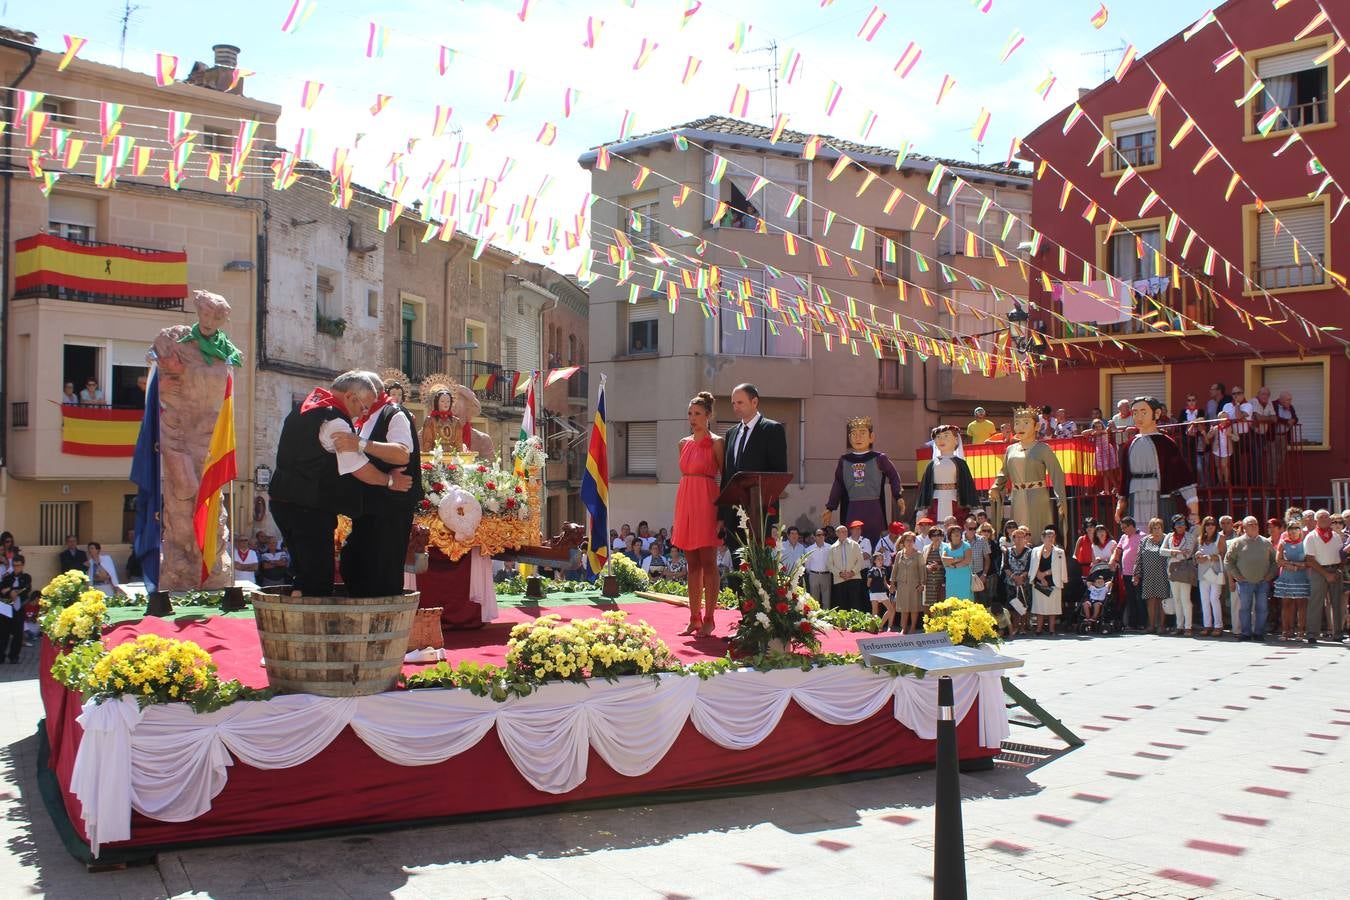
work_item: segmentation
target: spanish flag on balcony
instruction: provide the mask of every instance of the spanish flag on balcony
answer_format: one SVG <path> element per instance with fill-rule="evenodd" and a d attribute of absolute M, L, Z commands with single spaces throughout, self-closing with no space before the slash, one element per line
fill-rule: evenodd
<path fill-rule="evenodd" d="M 194 535 L 202 554 L 201 582 L 205 582 L 220 551 L 218 543 L 221 496 L 221 491 L 234 480 L 237 474 L 233 394 L 233 372 L 227 378 L 224 398 L 213 432 L 196 500 L 193 519 Z"/>
<path fill-rule="evenodd" d="M 62 405 L 62 452 L 69 455 L 110 458 L 129 458 L 133 457 L 144 409 L 117 409 L 101 406 L 94 407 Z"/>
<path fill-rule="evenodd" d="M 108 244 L 85 244 L 49 234 L 38 234 L 15 242 L 15 291 L 21 293 L 49 288 L 99 295 L 164 299 L 180 299 L 187 296 L 187 254 L 181 251 L 154 251 Z"/>
<path fill-rule="evenodd" d="M 497 375 L 490 373 L 479 374 L 474 376 L 472 386 L 473 390 L 478 391 L 484 391 L 491 390 L 495 384 Z"/>
<path fill-rule="evenodd" d="M 1056 456 L 1065 475 L 1066 487 L 1094 487 L 1098 485 L 1100 476 L 1096 469 L 1095 446 L 1092 437 L 1083 435 L 1078 437 L 1052 439 L 1045 442 Z M 991 488 L 1001 468 L 1008 444 L 1003 442 L 990 442 L 984 444 L 963 446 L 963 454 L 978 490 L 984 491 Z M 932 446 L 927 445 L 916 450 L 917 476 L 920 481 L 931 460 Z"/>

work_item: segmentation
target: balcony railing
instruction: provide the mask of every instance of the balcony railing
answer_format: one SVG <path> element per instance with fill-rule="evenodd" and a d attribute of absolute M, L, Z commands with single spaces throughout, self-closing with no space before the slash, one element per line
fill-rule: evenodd
<path fill-rule="evenodd" d="M 462 362 L 461 382 L 471 387 L 481 402 L 513 407 L 525 407 L 525 393 L 514 394 L 512 381 L 516 371 L 505 369 L 499 364 L 476 360 L 467 359 Z"/>
<path fill-rule="evenodd" d="M 444 371 L 445 354 L 443 349 L 435 345 L 413 341 L 402 341 L 400 347 L 401 367 L 413 384 L 418 384 L 431 374 Z"/>
<path fill-rule="evenodd" d="M 589 386 L 588 371 L 582 370 L 572 375 L 568 382 L 567 395 L 570 400 L 581 400 L 583 403 L 589 399 Z"/>
<path fill-rule="evenodd" d="M 1298 287 L 1323 285 L 1327 282 L 1322 255 L 1318 254 L 1316 259 L 1306 258 L 1298 264 L 1262 265 L 1258 259 L 1253 266 L 1252 280 L 1268 291 Z"/>
<path fill-rule="evenodd" d="M 17 240 L 15 244 L 16 258 L 14 268 L 16 298 L 36 297 L 163 310 L 181 310 L 187 293 L 187 253 L 182 251 L 165 251 L 120 244 L 63 237 L 44 233 Z"/>
<path fill-rule="evenodd" d="M 1175 286 L 1168 282 L 1153 295 L 1129 286 L 1132 294 L 1125 307 L 1133 313 L 1123 321 L 1116 323 L 1080 324 L 1064 322 L 1058 319 L 1046 320 L 1040 331 L 1047 336 L 1056 339 L 1094 337 L 1098 335 L 1134 335 L 1163 333 L 1169 331 L 1190 331 L 1200 327 L 1213 326 L 1213 315 L 1216 299 L 1207 278 L 1194 282 L 1188 277 Z"/>
<path fill-rule="evenodd" d="M 1278 131 L 1320 124 L 1327 122 L 1327 99 L 1323 97 L 1282 109 L 1272 130 Z M 1267 108 L 1258 108 L 1255 115 L 1258 119 L 1267 112 Z"/>

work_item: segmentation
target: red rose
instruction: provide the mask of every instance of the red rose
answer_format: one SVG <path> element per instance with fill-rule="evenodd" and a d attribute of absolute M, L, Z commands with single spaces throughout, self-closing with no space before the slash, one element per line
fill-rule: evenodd
<path fill-rule="evenodd" d="M 741 605 L 741 609 L 746 612 L 749 612 L 753 610 L 754 606 L 753 602 L 749 600 L 744 600 Z"/>
<path fill-rule="evenodd" d="M 509 498 L 506 502 L 506 509 L 514 509 L 517 505 L 515 500 Z"/>
<path fill-rule="evenodd" d="M 773 578 L 776 574 L 776 569 L 770 568 L 764 570 L 764 576 L 767 578 Z"/>
<path fill-rule="evenodd" d="M 742 562 L 738 567 L 740 571 L 749 571 L 750 567 L 748 563 Z"/>
<path fill-rule="evenodd" d="M 523 489 L 520 485 L 516 485 L 514 489 L 515 493 L 519 494 L 523 493 Z"/>
<path fill-rule="evenodd" d="M 782 614 L 786 614 L 789 610 L 788 604 L 780 602 L 775 605 L 775 609 L 778 613 Z"/>
<path fill-rule="evenodd" d="M 432 485 L 432 490 L 435 492 L 442 492 L 446 489 L 444 483 L 440 482 L 434 482 Z"/>
<path fill-rule="evenodd" d="M 494 491 L 496 488 L 495 483 L 489 481 L 485 483 L 485 489 L 489 491 Z"/>
<path fill-rule="evenodd" d="M 780 587 L 775 590 L 778 597 L 786 597 L 787 593 L 786 588 Z"/>
<path fill-rule="evenodd" d="M 422 463 L 421 468 L 425 471 L 431 471 L 435 467 L 430 463 Z"/>
<path fill-rule="evenodd" d="M 420 502 L 420 507 L 424 510 L 431 509 L 431 502 L 427 499 L 423 498 Z"/>
<path fill-rule="evenodd" d="M 487 471 L 487 467 L 483 465 L 479 465 L 476 470 L 480 473 L 484 473 Z"/>
<path fill-rule="evenodd" d="M 772 537 L 766 537 L 765 540 L 765 546 L 771 548 L 776 547 L 777 543 L 776 539 Z"/>
<path fill-rule="evenodd" d="M 806 620 L 802 620 L 799 624 L 798 628 L 804 632 L 809 632 L 812 630 L 812 626 L 810 622 Z"/>

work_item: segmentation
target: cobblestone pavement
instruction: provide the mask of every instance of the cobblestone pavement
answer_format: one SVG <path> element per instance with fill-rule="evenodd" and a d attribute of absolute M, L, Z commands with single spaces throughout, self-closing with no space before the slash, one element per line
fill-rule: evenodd
<path fill-rule="evenodd" d="M 962 776 L 971 897 L 1344 897 L 1347 865 L 1338 848 L 1350 828 L 1350 652 L 1345 647 L 1127 636 L 1017 640 L 1007 651 L 1028 661 L 1017 683 L 1087 740 L 1086 747 L 1070 752 L 1044 730 L 1015 727 L 1008 751 L 995 770 Z M 915 897 L 930 896 L 934 780 L 931 772 L 747 797 L 454 825 L 306 842 L 222 847 L 163 854 L 154 866 L 90 874 L 61 847 L 35 790 L 36 659 L 30 648 L 19 665 L 0 668 L 0 802 L 7 855 L 0 863 L 0 896 L 105 897 L 624 897 Z"/>

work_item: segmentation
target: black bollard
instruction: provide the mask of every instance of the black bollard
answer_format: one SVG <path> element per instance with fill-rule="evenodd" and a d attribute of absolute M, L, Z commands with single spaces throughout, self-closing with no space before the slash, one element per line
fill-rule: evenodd
<path fill-rule="evenodd" d="M 617 577 L 612 575 L 604 575 L 602 578 L 602 595 L 607 598 L 617 598 L 620 594 Z"/>
<path fill-rule="evenodd" d="M 959 757 L 954 709 L 953 685 L 950 676 L 941 676 L 938 682 L 938 718 L 936 732 L 936 787 L 933 897 L 937 900 L 965 900 L 967 893 L 964 859 L 964 848 L 959 779 Z"/>
<path fill-rule="evenodd" d="M 248 605 L 245 599 L 244 589 L 238 586 L 234 587 L 225 588 L 221 606 L 222 613 L 246 610 Z"/>
<path fill-rule="evenodd" d="M 172 616 L 173 612 L 170 595 L 167 591 L 154 591 L 147 596 L 148 601 L 145 615 L 165 618 Z"/>
<path fill-rule="evenodd" d="M 542 578 L 536 574 L 532 574 L 526 578 L 526 590 L 524 596 L 529 599 L 544 599 L 545 595 Z"/>

